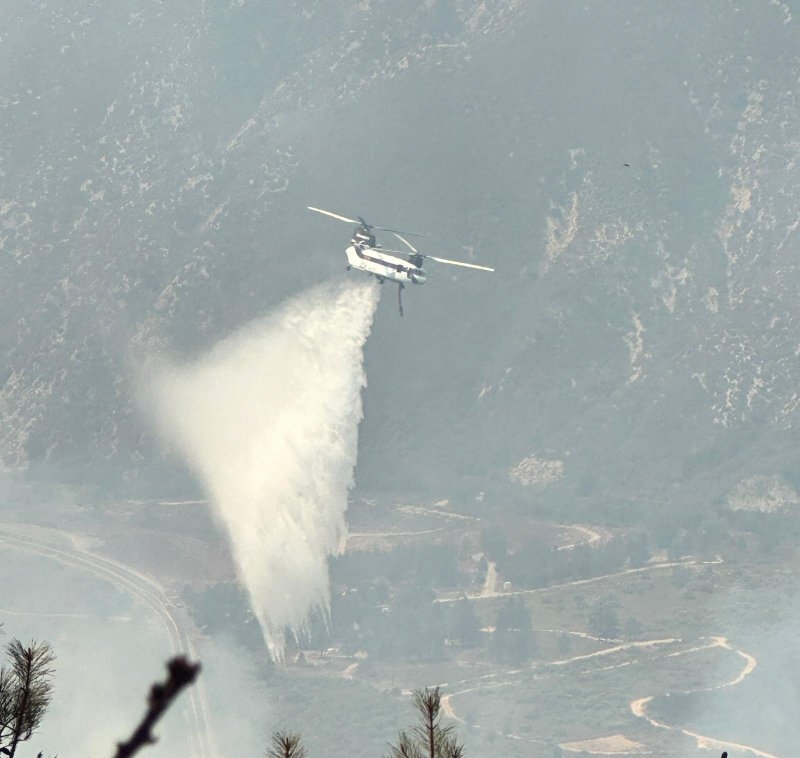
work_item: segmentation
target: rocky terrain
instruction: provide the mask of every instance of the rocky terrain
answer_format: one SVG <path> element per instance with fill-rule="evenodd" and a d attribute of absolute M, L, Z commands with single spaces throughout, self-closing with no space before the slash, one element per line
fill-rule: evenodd
<path fill-rule="evenodd" d="M 425 287 L 407 293 L 406 318 L 401 320 L 387 291 L 367 351 L 367 388 L 358 478 L 365 488 L 474 495 L 488 487 L 509 487 L 508 472 L 531 458 L 560 473 L 528 484 L 543 498 L 624 519 L 645 500 L 653 507 L 700 506 L 725 498 L 747 476 L 779 477 L 795 489 L 800 334 L 794 301 L 798 280 L 798 22 L 787 4 L 609 2 L 601 5 L 473 0 L 290 2 L 267 9 L 257 2 L 140 3 L 135 10 L 84 0 L 78 3 L 6 4 L 0 11 L 0 289 L 0 380 L 0 456 L 7 470 L 65 470 L 115 487 L 141 483 L 173 471 L 136 407 L 135 377 L 140 356 L 164 349 L 192 356 L 297 290 L 340 273 L 348 227 L 309 216 L 303 206 L 313 204 L 427 234 L 423 249 L 497 265 L 494 278 L 439 268 Z"/>

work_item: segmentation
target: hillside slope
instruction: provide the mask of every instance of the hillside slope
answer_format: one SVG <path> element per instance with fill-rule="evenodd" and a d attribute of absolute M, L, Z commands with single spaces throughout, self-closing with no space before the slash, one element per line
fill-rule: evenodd
<path fill-rule="evenodd" d="M 400 320 L 388 289 L 369 344 L 359 479 L 364 488 L 471 494 L 493 482 L 498 486 L 522 459 L 562 462 L 553 500 L 578 497 L 586 503 L 634 503 L 641 498 L 705 503 L 724 494 L 745 474 L 782 474 L 794 482 L 797 470 L 786 444 L 796 441 L 800 340 L 796 310 L 800 111 L 794 91 L 800 67 L 795 17 L 778 1 L 737 9 L 725 0 L 707 3 L 614 2 L 588 8 L 577 2 L 296 2 L 270 8 L 243 1 L 229 4 L 144 2 L 134 13 L 86 0 L 24 9 L 4 6 L 0 216 L 0 347 L 7 358 L 2 367 L 0 453 L 7 469 L 45 463 L 140 475 L 165 466 L 134 401 L 132 364 L 140 353 L 166 349 L 191 356 L 304 286 L 341 273 L 347 228 L 306 213 L 310 203 L 428 234 L 424 249 L 497 265 L 495 277 L 431 266 L 429 285 L 407 293 L 406 318 Z"/>

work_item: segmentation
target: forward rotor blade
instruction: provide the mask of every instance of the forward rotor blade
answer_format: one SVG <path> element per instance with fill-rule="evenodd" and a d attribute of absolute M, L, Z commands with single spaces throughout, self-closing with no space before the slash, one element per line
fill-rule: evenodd
<path fill-rule="evenodd" d="M 415 253 L 419 251 L 407 240 L 397 232 L 391 232 L 396 237 Z"/>
<path fill-rule="evenodd" d="M 438 262 L 453 265 L 465 267 L 480 270 L 491 272 L 495 272 L 494 268 L 452 260 L 442 258 L 428 255 L 423 257 L 429 258 Z"/>
<path fill-rule="evenodd" d="M 371 227 L 376 230 L 382 231 L 389 232 L 396 235 L 400 233 L 410 236 L 419 237 L 425 236 L 421 234 L 405 232 L 405 231 L 400 232 L 396 230 L 378 226 Z"/>
<path fill-rule="evenodd" d="M 311 206 L 306 207 L 311 210 L 328 216 L 341 221 L 350 223 L 359 224 L 360 222 L 355 219 L 348 218 L 332 212 Z"/>

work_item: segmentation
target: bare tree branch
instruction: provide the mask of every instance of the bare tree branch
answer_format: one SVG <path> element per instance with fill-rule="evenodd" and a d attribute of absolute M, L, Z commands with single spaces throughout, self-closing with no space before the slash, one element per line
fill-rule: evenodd
<path fill-rule="evenodd" d="M 157 741 L 152 732 L 153 728 L 182 690 L 194 682 L 201 668 L 200 663 L 192 663 L 182 656 L 171 659 L 167 664 L 168 678 L 162 683 L 156 683 L 152 685 L 148 700 L 148 708 L 142 720 L 128 740 L 123 743 L 118 743 L 115 758 L 128 758 L 136 754 L 140 749 Z"/>

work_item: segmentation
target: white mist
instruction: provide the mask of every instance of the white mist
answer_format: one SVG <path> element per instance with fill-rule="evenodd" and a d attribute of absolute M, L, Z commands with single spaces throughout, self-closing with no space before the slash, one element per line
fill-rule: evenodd
<path fill-rule="evenodd" d="M 367 384 L 363 368 L 363 347 L 370 330 L 380 290 L 374 282 L 350 280 L 315 287 L 290 299 L 271 314 L 217 344 L 206 356 L 180 366 L 162 362 L 150 373 L 149 392 L 163 435 L 177 447 L 201 480 L 228 534 L 238 569 L 273 658 L 283 657 L 284 629 L 302 630 L 313 607 L 329 608 L 328 556 L 337 551 L 346 533 L 345 513 L 357 455 L 357 429 L 362 416 L 361 390 Z"/>

